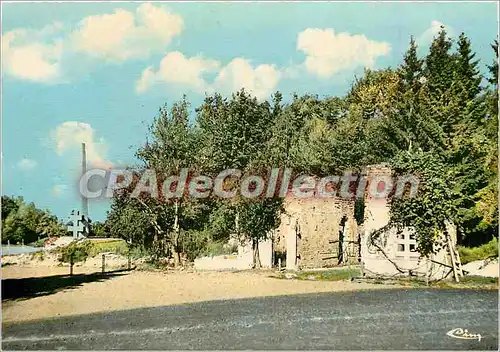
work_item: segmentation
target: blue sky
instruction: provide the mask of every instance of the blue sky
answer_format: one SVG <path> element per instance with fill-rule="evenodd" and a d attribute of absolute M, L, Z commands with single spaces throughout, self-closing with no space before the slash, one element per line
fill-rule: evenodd
<path fill-rule="evenodd" d="M 494 57 L 489 45 L 497 35 L 497 3 L 297 3 L 2 3 L 2 154 L 2 194 L 22 196 L 62 218 L 79 205 L 76 182 L 79 165 L 79 146 L 82 141 L 87 143 L 90 163 L 94 165 L 115 166 L 136 162 L 134 152 L 145 140 L 147 128 L 161 105 L 174 102 L 186 93 L 194 107 L 201 102 L 205 92 L 219 91 L 226 94 L 245 86 L 262 100 L 278 89 L 288 98 L 293 92 L 326 95 L 344 95 L 355 76 L 361 74 L 364 67 L 379 68 L 398 65 L 412 35 L 417 39 L 423 53 L 442 23 L 454 37 L 463 31 L 468 35 L 484 70 Z M 90 216 L 95 220 L 104 220 L 108 203 L 90 203 Z"/>

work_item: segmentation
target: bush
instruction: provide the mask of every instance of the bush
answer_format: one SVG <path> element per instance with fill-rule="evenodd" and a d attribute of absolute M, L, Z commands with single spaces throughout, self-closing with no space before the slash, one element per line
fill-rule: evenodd
<path fill-rule="evenodd" d="M 211 257 L 219 255 L 229 255 L 234 253 L 238 251 L 238 249 L 237 245 L 229 246 L 228 245 L 221 242 L 210 242 L 200 251 L 199 256 L 211 256 Z"/>
<path fill-rule="evenodd" d="M 58 249 L 59 255 L 59 261 L 65 263 L 74 263 L 86 260 L 89 256 L 92 250 L 92 243 L 88 240 L 80 242 L 73 242 L 66 246 L 62 247 Z"/>
<path fill-rule="evenodd" d="M 143 247 L 142 246 L 140 247 L 133 247 L 130 249 L 130 253 L 131 259 L 136 259 L 141 258 L 148 257 L 151 255 L 149 251 Z"/>
<path fill-rule="evenodd" d="M 32 258 L 32 259 L 36 259 L 40 261 L 43 261 L 45 259 L 45 255 L 44 251 L 40 251 L 33 253 Z"/>
<path fill-rule="evenodd" d="M 47 242 L 48 237 L 43 237 L 45 238 L 41 238 L 38 240 L 27 245 L 34 247 L 44 247 L 45 243 L 46 240 Z"/>
<path fill-rule="evenodd" d="M 460 255 L 461 262 L 464 264 L 474 261 L 479 260 L 483 260 L 492 257 L 498 257 L 498 241 L 495 237 L 488 243 L 482 245 L 478 247 L 469 248 L 469 247 L 458 246 L 458 250 Z"/>
<path fill-rule="evenodd" d="M 181 237 L 181 250 L 186 256 L 189 261 L 192 261 L 199 256 L 202 256 L 203 251 L 205 250 L 207 245 L 209 236 L 206 232 L 202 231 L 190 231 L 188 232 L 184 232 Z"/>

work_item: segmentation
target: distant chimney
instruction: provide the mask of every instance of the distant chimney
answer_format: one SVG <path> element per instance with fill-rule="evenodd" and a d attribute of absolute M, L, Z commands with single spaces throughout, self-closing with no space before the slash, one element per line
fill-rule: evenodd
<path fill-rule="evenodd" d="M 82 143 L 82 178 L 84 174 L 85 176 L 86 170 L 86 148 L 85 143 Z M 86 196 L 87 195 L 82 194 L 81 197 L 82 197 L 81 202 L 82 200 L 82 214 L 88 217 L 88 200 Z"/>

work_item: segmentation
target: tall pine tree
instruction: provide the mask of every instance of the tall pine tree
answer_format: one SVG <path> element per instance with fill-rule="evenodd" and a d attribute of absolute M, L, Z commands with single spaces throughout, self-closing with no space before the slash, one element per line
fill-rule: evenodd
<path fill-rule="evenodd" d="M 487 79 L 489 83 L 498 87 L 498 40 L 495 40 L 493 44 L 491 44 L 491 46 L 495 53 L 495 59 L 492 65 L 489 65 L 488 68 L 491 75 L 492 76 Z"/>
<path fill-rule="evenodd" d="M 431 93 L 441 95 L 452 85 L 454 73 L 454 59 L 450 51 L 453 44 L 451 39 L 447 37 L 447 33 L 444 27 L 442 25 L 437 37 L 435 37 L 431 45 L 429 53 L 425 60 L 425 76 L 427 83 L 431 90 Z"/>
<path fill-rule="evenodd" d="M 466 93 L 465 99 L 469 100 L 473 99 L 481 92 L 481 78 L 478 67 L 479 60 L 474 60 L 476 54 L 472 51 L 470 41 L 463 32 L 461 33 L 458 42 L 458 48 L 455 72 L 455 79 L 456 83 L 460 83 L 461 86 Z"/>
<path fill-rule="evenodd" d="M 404 60 L 398 72 L 400 78 L 401 90 L 406 91 L 410 89 L 414 91 L 417 91 L 420 85 L 420 81 L 422 74 L 423 60 L 419 59 L 417 53 L 417 46 L 413 36 L 410 39 L 410 45 L 404 56 Z"/>

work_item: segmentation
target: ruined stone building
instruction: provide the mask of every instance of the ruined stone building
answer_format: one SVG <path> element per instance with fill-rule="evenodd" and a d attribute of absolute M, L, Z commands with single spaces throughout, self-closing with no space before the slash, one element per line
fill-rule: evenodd
<path fill-rule="evenodd" d="M 310 198 L 306 199 L 292 198 L 286 198 L 284 206 L 285 211 L 281 216 L 281 223 L 275 234 L 275 251 L 279 253 L 286 253 L 286 268 L 291 269 L 333 267 L 348 261 L 357 262 L 359 255 L 359 242 L 357 226 L 354 216 L 354 200 L 347 200 L 337 197 L 333 198 Z"/>
<path fill-rule="evenodd" d="M 262 266 L 268 268 L 280 263 L 288 269 L 293 270 L 334 267 L 349 264 L 360 264 L 365 276 L 377 276 L 426 275 L 431 279 L 440 279 L 451 274 L 452 263 L 446 246 L 436 249 L 436 253 L 427 259 L 422 257 L 418 251 L 415 236 L 410 228 L 399 232 L 394 229 L 379 231 L 389 223 L 389 197 L 404 189 L 406 180 L 393 180 L 389 167 L 382 165 L 368 166 L 362 176 L 365 180 L 359 193 L 359 183 L 355 194 L 364 206 L 361 224 L 356 221 L 355 213 L 356 199 L 352 198 L 314 196 L 309 198 L 300 198 L 289 196 L 284 199 L 284 210 L 279 227 L 270 234 L 269 238 L 259 242 L 259 255 Z M 253 266 L 252 242 L 234 239 L 238 245 L 238 254 L 195 259 L 195 267 L 206 269 L 248 269 Z M 456 232 L 451 224 L 446 230 L 451 236 L 444 238 L 444 230 L 441 235 L 443 244 L 447 239 L 456 244 Z"/>
<path fill-rule="evenodd" d="M 410 229 L 398 232 L 394 229 L 385 232 L 375 239 L 372 234 L 389 223 L 389 206 L 387 197 L 374 197 L 380 182 L 385 182 L 385 187 L 392 186 L 392 194 L 399 191 L 396 187 L 404 186 L 391 181 L 391 170 L 382 164 L 366 168 L 364 175 L 367 181 L 364 196 L 364 220 L 362 226 L 355 221 L 355 199 L 346 199 L 338 197 L 322 198 L 317 197 L 305 199 L 286 197 L 284 205 L 285 211 L 281 216 L 281 224 L 273 235 L 274 252 L 277 257 L 286 257 L 286 268 L 294 270 L 312 268 L 325 268 L 354 263 L 360 264 L 365 275 L 372 276 L 423 275 L 427 272 L 432 279 L 445 277 L 450 274 L 451 263 L 446 248 L 441 249 L 429 259 L 422 258 L 417 250 L 415 236 Z M 456 233 L 451 226 L 449 232 L 456 244 Z"/>

